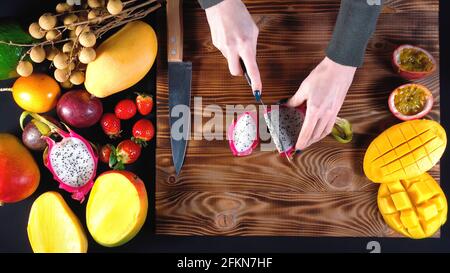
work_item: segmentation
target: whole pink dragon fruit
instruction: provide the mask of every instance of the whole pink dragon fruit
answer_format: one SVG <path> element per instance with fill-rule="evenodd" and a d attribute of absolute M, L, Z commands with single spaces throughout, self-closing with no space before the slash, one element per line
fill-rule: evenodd
<path fill-rule="evenodd" d="M 303 105 L 295 108 L 291 108 L 284 105 L 280 105 L 277 109 L 275 108 L 269 108 L 264 115 L 265 120 L 273 140 L 277 149 L 281 155 L 289 157 L 295 152 L 295 145 L 297 140 L 304 121 L 306 109 Z"/>
<path fill-rule="evenodd" d="M 251 154 L 254 148 L 259 144 L 258 129 L 258 125 L 257 118 L 255 114 L 250 112 L 245 112 L 238 116 L 237 120 L 232 123 L 229 127 L 228 131 L 228 135 L 229 145 L 232 152 L 234 156 L 245 156 Z"/>
<path fill-rule="evenodd" d="M 91 144 L 85 139 L 66 126 L 68 132 L 63 131 L 58 127 L 41 116 L 33 113 L 28 113 L 34 118 L 48 125 L 54 132 L 62 137 L 62 141 L 56 142 L 49 137 L 44 137 L 48 145 L 48 147 L 44 153 L 44 163 L 53 175 L 55 180 L 60 183 L 59 187 L 71 193 L 73 199 L 83 202 L 85 195 L 89 192 L 93 185 L 96 174 L 98 157 Z"/>

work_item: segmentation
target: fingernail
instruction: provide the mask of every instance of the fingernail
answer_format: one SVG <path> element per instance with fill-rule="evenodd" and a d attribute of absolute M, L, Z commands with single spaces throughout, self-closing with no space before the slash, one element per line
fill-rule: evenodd
<path fill-rule="evenodd" d="M 283 105 L 287 103 L 288 99 L 289 98 L 285 98 L 280 100 L 276 103 L 279 105 Z"/>
<path fill-rule="evenodd" d="M 300 148 L 299 150 L 298 148 L 295 152 L 296 154 L 300 154 L 301 152 Z"/>
<path fill-rule="evenodd" d="M 261 94 L 259 90 L 255 90 L 254 93 L 255 98 L 257 102 L 259 102 L 261 98 Z"/>

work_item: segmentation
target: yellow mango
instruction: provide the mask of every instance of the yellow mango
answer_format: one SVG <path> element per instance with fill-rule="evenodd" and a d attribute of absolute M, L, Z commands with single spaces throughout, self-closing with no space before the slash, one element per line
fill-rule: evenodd
<path fill-rule="evenodd" d="M 116 33 L 102 43 L 96 50 L 97 56 L 95 60 L 88 64 L 86 72 L 85 86 L 88 92 L 99 98 L 103 98 L 126 89 L 138 83 L 150 70 L 155 60 L 157 53 L 157 37 L 155 32 L 151 26 L 144 22 L 140 21 L 134 21 L 127 24 Z"/>
<path fill-rule="evenodd" d="M 374 182 L 383 183 L 416 177 L 431 169 L 435 165 L 437 164 L 445 150 L 447 142 L 446 132 L 440 124 L 431 120 L 411 120 L 393 126 L 389 128 L 372 141 L 367 150 L 364 157 L 364 172 L 367 177 Z"/>
<path fill-rule="evenodd" d="M 442 190 L 435 180 L 427 172 L 415 178 L 386 183 L 381 184 L 378 193 L 378 207 L 386 223 L 394 230 L 410 238 L 419 239 L 432 236 L 446 221 L 448 208 L 446 198 Z"/>
<path fill-rule="evenodd" d="M 46 192 L 38 197 L 33 204 L 30 212 L 27 229 L 29 240 L 34 253 L 86 253 L 88 246 L 87 238 L 80 222 L 59 193 L 55 192 Z"/>

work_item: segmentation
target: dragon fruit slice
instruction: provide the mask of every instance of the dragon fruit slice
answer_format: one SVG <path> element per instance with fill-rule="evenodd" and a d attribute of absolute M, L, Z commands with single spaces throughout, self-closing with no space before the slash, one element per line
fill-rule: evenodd
<path fill-rule="evenodd" d="M 267 125 L 271 135 L 276 147 L 280 154 L 280 155 L 289 157 L 292 156 L 295 151 L 295 145 L 301 129 L 304 119 L 306 110 L 303 105 L 295 108 L 290 108 L 284 105 L 280 105 L 277 109 L 268 108 L 264 116 Z"/>
<path fill-rule="evenodd" d="M 229 127 L 228 132 L 229 145 L 233 155 L 238 156 L 245 156 L 251 154 L 253 150 L 259 143 L 257 118 L 255 114 L 250 112 L 245 112 L 238 116 L 237 120 L 232 123 Z"/>
<path fill-rule="evenodd" d="M 57 134 L 62 137 L 62 141 L 56 142 L 49 137 L 44 137 L 48 145 L 47 149 L 44 153 L 44 164 L 50 171 L 53 175 L 55 180 L 60 183 L 59 187 L 71 193 L 73 199 L 83 202 L 85 195 L 89 192 L 93 185 L 97 167 L 98 157 L 91 144 L 85 139 L 66 126 L 68 132 L 64 131 L 38 114 L 28 113 L 34 118 L 45 123 Z"/>

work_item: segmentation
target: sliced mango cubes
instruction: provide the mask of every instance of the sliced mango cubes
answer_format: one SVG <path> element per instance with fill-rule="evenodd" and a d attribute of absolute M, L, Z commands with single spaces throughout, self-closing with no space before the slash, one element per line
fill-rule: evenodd
<path fill-rule="evenodd" d="M 38 253 L 86 253 L 88 246 L 86 235 L 80 222 L 59 193 L 55 192 L 46 192 L 37 198 L 33 204 L 30 212 L 27 229 L 29 239 L 33 252 Z"/>
<path fill-rule="evenodd" d="M 369 145 L 364 158 L 364 171 L 367 177 L 374 182 L 382 183 L 408 179 L 419 176 L 432 168 L 440 159 L 446 147 L 447 139 L 445 131 L 439 123 L 431 120 L 412 120 L 395 125 L 386 130 L 380 135 Z"/>
<path fill-rule="evenodd" d="M 418 177 L 389 183 L 385 183 L 380 186 L 378 193 L 378 207 L 384 219 L 388 225 L 396 231 L 411 238 L 419 239 L 432 236 L 446 221 L 447 217 L 447 200 L 442 190 L 435 180 L 426 172 Z"/>

